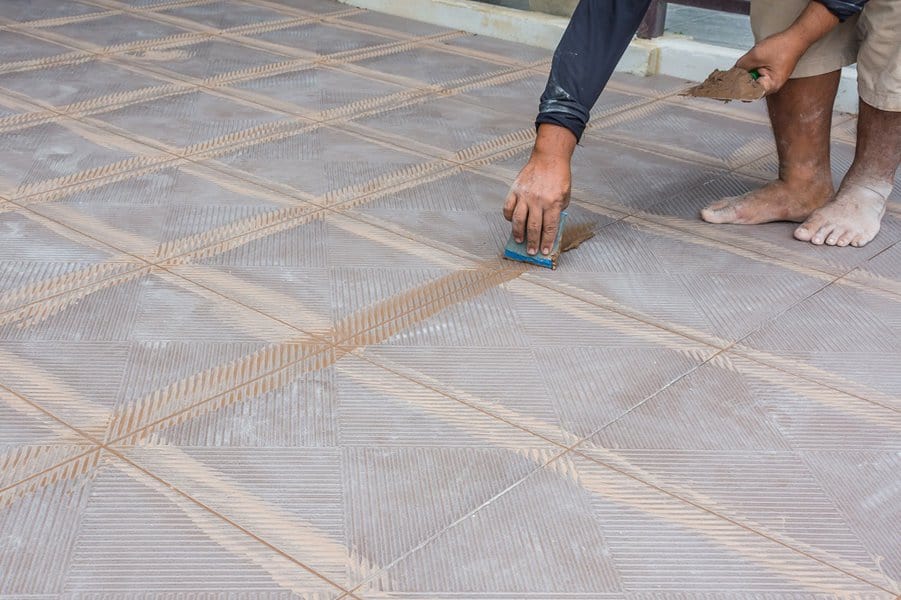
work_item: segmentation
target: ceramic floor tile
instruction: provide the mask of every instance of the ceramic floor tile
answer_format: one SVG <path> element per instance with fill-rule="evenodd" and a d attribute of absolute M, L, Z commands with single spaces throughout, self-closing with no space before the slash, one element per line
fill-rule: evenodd
<path fill-rule="evenodd" d="M 23 71 L 0 75 L 0 88 L 28 96 L 38 101 L 58 107 L 93 100 L 97 103 L 99 98 L 124 94 L 163 85 L 162 81 L 138 74 L 115 64 L 97 61 L 90 61 L 77 64 L 43 69 Z"/>
<path fill-rule="evenodd" d="M 626 472 L 604 452 L 591 461 L 579 456 L 574 458 L 579 486 L 590 494 L 593 513 L 598 520 L 622 586 L 636 597 L 704 597 L 715 592 L 726 597 L 742 597 L 795 595 L 808 598 L 823 593 L 871 595 L 875 598 L 887 598 L 892 595 L 877 581 L 864 580 L 843 570 L 840 565 L 828 564 L 797 552 L 774 540 L 694 505 L 679 500 L 646 480 Z"/>
<path fill-rule="evenodd" d="M 402 78 L 412 84 L 426 85 L 464 81 L 470 78 L 481 77 L 494 73 L 503 69 L 505 65 L 489 62 L 481 59 L 444 52 L 425 47 L 357 61 L 356 64 L 365 68 Z"/>
<path fill-rule="evenodd" d="M 248 37 L 293 49 L 298 49 L 321 55 L 327 55 L 361 50 L 395 42 L 395 38 L 328 24 L 313 23 L 251 35 Z"/>
<path fill-rule="evenodd" d="M 196 24 L 217 29 L 224 29 L 253 24 L 258 24 L 286 19 L 289 15 L 261 6 L 255 6 L 231 0 L 174 8 L 159 11 L 158 14 L 186 20 Z"/>
<path fill-rule="evenodd" d="M 124 53 L 125 58 L 145 68 L 185 78 L 207 79 L 232 74 L 245 74 L 250 70 L 286 61 L 288 57 L 245 46 L 234 42 L 223 40 L 214 40 L 167 48 L 157 51 L 134 50 Z"/>
<path fill-rule="evenodd" d="M 117 163 L 123 163 L 134 156 L 94 134 L 89 140 L 72 129 L 70 121 L 60 123 L 50 123 L 0 134 L 0 193 L 11 195 L 18 193 L 27 194 L 35 190 L 51 189 L 69 183 L 76 183 L 97 176 L 99 168 L 107 168 Z"/>
<path fill-rule="evenodd" d="M 331 68 L 307 68 L 297 71 L 255 79 L 234 85 L 233 87 L 263 95 L 271 99 L 291 104 L 326 117 L 331 116 L 327 111 L 335 111 L 340 108 L 359 106 L 362 111 L 375 105 L 382 99 L 403 91 L 404 87 Z"/>
<path fill-rule="evenodd" d="M 591 439 L 593 445 L 613 449 L 638 449 L 704 451 L 785 451 L 791 449 L 892 451 L 900 446 L 894 434 L 900 420 L 892 409 L 833 389 L 731 353 L 723 357 L 717 357 L 601 431 Z"/>
<path fill-rule="evenodd" d="M 72 52 L 72 49 L 16 31 L 2 30 L 0 34 L 0 63 L 12 63 L 20 61 L 26 61 L 64 54 Z M 69 3 L 69 7 L 75 3 Z"/>
<path fill-rule="evenodd" d="M 184 29 L 161 23 L 150 19 L 128 14 L 114 14 L 101 18 L 47 28 L 48 32 L 58 36 L 63 36 L 69 39 L 73 45 L 83 48 L 110 48 L 125 44 L 159 39 L 186 33 Z"/>
<path fill-rule="evenodd" d="M 896 369 L 891 368 L 901 354 L 901 306 L 896 295 L 862 289 L 852 285 L 834 284 L 803 303 L 793 308 L 761 330 L 743 340 L 740 347 L 751 355 L 785 370 L 897 408 L 901 394 L 901 380 Z"/>
<path fill-rule="evenodd" d="M 580 486 L 575 464 L 563 457 L 550 467 L 539 469 L 552 456 L 545 452 L 509 456 L 503 462 L 517 465 L 522 481 L 470 516 L 450 524 L 427 544 L 410 552 L 389 569 L 373 575 L 358 591 L 364 597 L 452 598 L 463 595 L 469 598 L 534 597 L 608 598 L 622 592 L 622 583 L 601 523 L 594 514 L 592 493 Z M 478 459 L 474 456 L 463 456 L 463 467 L 477 478 L 479 488 L 489 472 L 504 468 L 499 458 L 486 453 L 478 468 L 465 464 Z M 423 510 L 404 506 L 413 517 L 398 523 L 398 528 L 404 536 L 421 528 L 435 509 L 426 505 Z M 442 508 L 460 496 L 458 492 L 444 499 Z M 438 457 L 421 457 L 415 462 L 437 461 Z M 504 479 L 509 480 L 512 468 L 507 467 Z M 402 456 L 392 459 L 388 465 L 401 462 Z"/>
<path fill-rule="evenodd" d="M 22 593 L 56 591 L 82 596 L 127 595 L 136 590 L 159 597 L 189 593 L 243 593 L 263 598 L 289 597 L 336 598 L 341 592 L 320 575 L 312 573 L 306 566 L 233 525 L 222 515 L 211 512 L 157 476 L 152 476 L 131 464 L 110 459 L 67 486 L 77 492 L 79 484 L 86 489 L 65 504 L 47 494 L 20 500 L 22 507 L 28 500 L 34 508 L 63 513 L 60 519 L 75 528 L 56 552 L 62 559 L 50 569 L 49 578 L 39 581 L 25 581 L 10 591 Z M 50 521 L 37 529 L 40 534 L 61 528 Z M 183 460 L 188 469 L 203 463 L 185 456 Z M 128 536 L 119 535 L 122 530 L 130 531 Z M 172 552 L 177 547 L 184 552 Z"/>
<path fill-rule="evenodd" d="M 656 103 L 626 112 L 609 119 L 592 129 L 590 135 L 606 140 L 614 140 L 633 146 L 661 152 L 665 154 L 684 157 L 727 168 L 740 167 L 776 150 L 768 124 L 744 121 L 685 106 L 678 106 L 666 103 Z"/>
<path fill-rule="evenodd" d="M 225 143 L 239 139 L 242 131 L 246 137 L 255 128 L 281 120 L 290 120 L 290 116 L 267 111 L 260 107 L 201 92 L 191 92 L 174 96 L 134 103 L 129 106 L 94 116 L 97 120 L 114 125 L 122 136 L 137 135 L 139 139 L 163 142 L 171 147 L 184 148 L 195 145 L 201 145 L 205 148 L 216 142 Z"/>
<path fill-rule="evenodd" d="M 60 197 L 52 201 L 33 204 L 30 208 L 41 215 L 66 225 L 122 251 L 152 262 L 171 260 L 182 262 L 201 259 L 213 261 L 223 253 L 241 251 L 241 237 L 278 222 L 312 212 L 315 208 L 300 201 L 287 206 L 270 193 L 243 182 L 222 177 L 208 171 L 194 167 L 189 170 L 172 167 L 153 173 L 93 186 L 86 190 Z"/>
<path fill-rule="evenodd" d="M 367 11 L 359 14 L 343 17 L 342 20 L 374 31 L 381 30 L 386 34 L 401 38 L 417 36 L 427 36 L 450 32 L 452 29 L 373 11 Z"/>
<path fill-rule="evenodd" d="M 54 0 L 9 0 L 0 7 L 0 17 L 20 22 L 34 21 L 46 19 L 54 19 L 80 16 L 102 11 L 101 7 L 79 2 L 70 2 L 60 3 Z"/>
<path fill-rule="evenodd" d="M 320 128 L 292 135 L 283 135 L 274 141 L 252 145 L 222 155 L 217 161 L 238 175 L 245 173 L 250 177 L 280 184 L 318 197 L 339 190 L 347 190 L 353 197 L 366 191 L 366 184 L 384 178 L 389 181 L 395 176 L 400 180 L 413 178 L 416 174 L 416 167 L 427 162 L 427 158 L 378 141 L 338 130 Z"/>
<path fill-rule="evenodd" d="M 901 277 L 901 245 L 896 243 L 862 264 L 846 276 L 850 280 L 860 282 L 870 286 L 896 292 L 900 289 Z"/>
<path fill-rule="evenodd" d="M 352 355 L 341 358 L 335 366 L 338 403 L 339 444 L 344 447 L 401 448 L 503 448 L 509 451 L 518 451 L 529 448 L 549 448 L 548 442 L 532 433 L 527 432 L 444 393 L 422 384 L 407 375 Z"/>
<path fill-rule="evenodd" d="M 525 65 L 541 61 L 551 61 L 554 51 L 523 44 L 496 39 L 480 35 L 470 35 L 443 42 L 441 44 L 454 48 L 464 49 L 485 55 L 493 60 Z"/>
<path fill-rule="evenodd" d="M 387 110 L 352 121 L 348 127 L 359 125 L 376 135 L 392 140 L 397 136 L 398 144 L 409 144 L 408 140 L 415 141 L 417 146 L 436 155 L 450 157 L 464 149 L 474 146 L 484 147 L 493 141 L 518 131 L 532 128 L 532 121 L 487 109 L 475 111 L 471 105 L 452 98 L 440 98 Z"/>

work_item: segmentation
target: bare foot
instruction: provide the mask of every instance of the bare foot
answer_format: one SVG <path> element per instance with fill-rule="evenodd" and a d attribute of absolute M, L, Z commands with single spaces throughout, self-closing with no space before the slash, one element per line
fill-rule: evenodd
<path fill-rule="evenodd" d="M 701 218 L 709 223 L 758 224 L 779 221 L 802 222 L 814 211 L 827 203 L 834 191 L 831 182 L 808 184 L 790 184 L 780 180 L 776 180 L 759 189 L 740 196 L 724 198 L 701 210 Z"/>
<path fill-rule="evenodd" d="M 795 238 L 802 241 L 808 241 L 816 245 L 848 246 L 862 247 L 873 239 L 879 231 L 881 220 L 884 214 L 888 197 L 892 190 L 891 183 L 874 183 L 869 185 L 845 182 L 832 202 L 815 211 L 794 233 Z"/>

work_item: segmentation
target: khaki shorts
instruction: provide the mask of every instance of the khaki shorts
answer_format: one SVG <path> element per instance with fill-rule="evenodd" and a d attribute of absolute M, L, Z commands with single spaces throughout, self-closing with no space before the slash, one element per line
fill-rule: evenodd
<path fill-rule="evenodd" d="M 805 53 L 792 74 L 792 79 L 828 73 L 857 62 L 858 89 L 860 98 L 868 104 L 882 110 L 901 111 L 901 0 L 870 0 L 860 14 L 840 24 Z M 751 26 L 757 41 L 788 28 L 809 4 L 809 0 L 751 0 Z"/>

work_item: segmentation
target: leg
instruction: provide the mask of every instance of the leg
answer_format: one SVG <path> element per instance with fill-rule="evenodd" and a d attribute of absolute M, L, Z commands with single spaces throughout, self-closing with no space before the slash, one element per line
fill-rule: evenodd
<path fill-rule="evenodd" d="M 882 111 L 861 100 L 859 113 L 857 143 L 854 161 L 833 201 L 813 213 L 794 233 L 797 239 L 818 244 L 863 246 L 874 238 L 878 232 L 888 197 L 892 190 L 895 173 L 901 161 L 901 112 Z"/>
<path fill-rule="evenodd" d="M 768 109 L 775 136 L 779 163 L 779 178 L 760 189 L 738 197 L 726 198 L 710 205 L 701 212 L 702 219 L 711 223 L 755 224 L 776 221 L 802 221 L 831 198 L 833 191 L 829 153 L 832 109 L 841 71 L 833 71 L 825 74 L 789 80 L 779 92 L 767 97 Z"/>
<path fill-rule="evenodd" d="M 871 0 L 861 14 L 859 28 L 863 40 L 858 53 L 858 90 L 860 98 L 857 142 L 854 161 L 833 202 L 816 211 L 795 232 L 795 238 L 817 244 L 863 246 L 874 238 L 878 232 L 888 196 L 891 192 L 895 173 L 901 160 L 901 4 L 895 0 Z"/>

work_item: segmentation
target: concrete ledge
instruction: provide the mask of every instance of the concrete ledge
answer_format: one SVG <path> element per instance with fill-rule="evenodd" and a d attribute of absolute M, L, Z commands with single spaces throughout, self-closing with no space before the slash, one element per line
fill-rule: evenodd
<path fill-rule="evenodd" d="M 556 47 L 568 23 L 568 19 L 540 13 L 512 9 L 466 0 L 339 0 L 345 4 L 508 41 L 526 44 L 552 50 Z M 735 49 L 699 42 L 679 36 L 666 35 L 652 40 L 635 39 L 630 45 L 617 67 L 617 71 L 643 75 L 663 74 L 693 81 L 701 81 L 715 68 L 728 68 L 744 53 Z M 858 104 L 856 68 L 844 68 L 835 108 L 840 111 L 856 113 Z"/>

